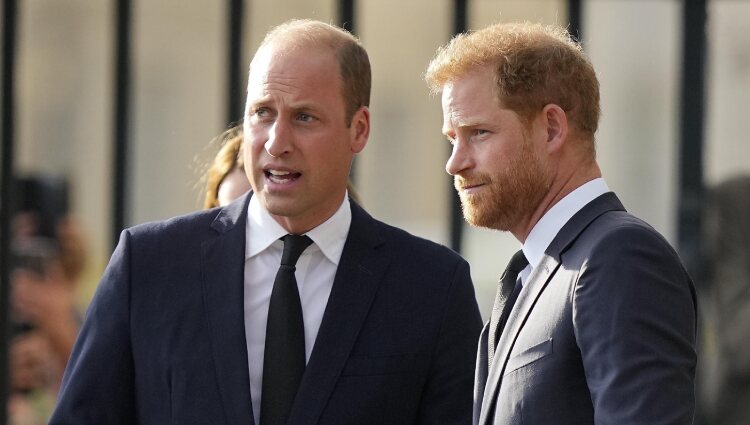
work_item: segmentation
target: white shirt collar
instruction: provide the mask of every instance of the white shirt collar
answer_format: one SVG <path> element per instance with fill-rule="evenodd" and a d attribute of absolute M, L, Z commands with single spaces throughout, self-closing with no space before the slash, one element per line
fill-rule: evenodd
<path fill-rule="evenodd" d="M 347 192 L 341 205 L 335 213 L 325 222 L 305 233 L 332 263 L 338 265 L 351 224 L 351 209 Z M 245 256 L 246 260 L 262 252 L 279 239 L 288 233 L 270 214 L 266 209 L 261 206 L 257 196 L 252 196 L 248 207 Z"/>
<path fill-rule="evenodd" d="M 531 266 L 535 267 L 541 260 L 547 248 L 554 238 L 573 215 L 590 202 L 610 190 L 603 178 L 597 178 L 582 185 L 571 192 L 550 208 L 532 229 L 523 245 L 522 249 Z"/>

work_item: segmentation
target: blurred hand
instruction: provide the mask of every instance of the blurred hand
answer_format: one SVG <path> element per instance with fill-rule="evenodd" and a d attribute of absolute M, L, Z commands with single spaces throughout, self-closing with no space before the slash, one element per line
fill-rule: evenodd
<path fill-rule="evenodd" d="M 12 302 L 15 312 L 21 320 L 32 323 L 41 329 L 53 333 L 58 330 L 61 323 L 70 321 L 74 308 L 74 294 L 72 288 L 66 281 L 59 267 L 53 264 L 48 267 L 46 272 L 42 275 L 35 272 L 23 269 L 19 269 L 13 272 L 11 277 L 13 294 Z"/>
<path fill-rule="evenodd" d="M 33 331 L 14 338 L 10 347 L 10 374 L 12 391 L 23 393 L 49 386 L 55 383 L 58 368 L 55 356 L 46 338 L 38 332 Z"/>
<path fill-rule="evenodd" d="M 11 299 L 16 320 L 32 324 L 34 328 L 47 337 L 52 347 L 58 354 L 59 362 L 62 366 L 66 364 L 78 331 L 78 322 L 74 315 L 75 307 L 73 286 L 65 278 L 59 266 L 53 263 L 47 269 L 45 273 L 41 275 L 35 272 L 23 269 L 16 270 L 11 274 L 12 299 Z"/>

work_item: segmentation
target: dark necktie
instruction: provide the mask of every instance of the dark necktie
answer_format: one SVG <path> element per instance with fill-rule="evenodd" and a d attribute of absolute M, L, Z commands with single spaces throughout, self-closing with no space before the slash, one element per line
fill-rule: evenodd
<path fill-rule="evenodd" d="M 521 283 L 517 284 L 518 274 L 529 264 L 521 249 L 514 254 L 501 278 L 500 282 L 498 286 L 496 296 L 491 315 L 488 337 L 488 364 L 491 367 L 497 344 L 498 341 L 511 310 L 521 288 Z"/>
<path fill-rule="evenodd" d="M 309 237 L 289 234 L 282 238 L 284 246 L 281 263 L 275 279 L 269 305 L 264 353 L 263 377 L 261 398 L 260 425 L 285 425 L 292 407 L 296 393 L 305 370 L 305 346 L 303 314 L 295 275 L 296 263 L 300 255 L 313 242 Z"/>

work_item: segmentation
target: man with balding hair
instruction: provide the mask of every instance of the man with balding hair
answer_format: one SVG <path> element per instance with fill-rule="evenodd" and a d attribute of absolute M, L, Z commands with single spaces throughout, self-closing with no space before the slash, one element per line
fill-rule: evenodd
<path fill-rule="evenodd" d="M 628 213 L 607 186 L 596 163 L 594 140 L 599 118 L 599 84 L 590 61 L 564 28 L 525 23 L 496 25 L 458 36 L 438 51 L 425 76 L 433 91 L 442 93 L 443 131 L 453 148 L 445 169 L 453 176 L 466 220 L 472 225 L 511 232 L 522 245 L 501 277 L 491 317 L 480 338 L 475 385 L 474 424 L 576 425 L 589 424 L 691 424 L 694 410 L 696 299 L 692 281 L 668 242 L 647 224 Z"/>
<path fill-rule="evenodd" d="M 262 425 L 309 424 L 470 424 L 475 345 L 482 326 L 467 263 L 451 250 L 375 220 L 348 197 L 346 187 L 353 157 L 364 149 L 369 137 L 370 64 L 366 51 L 352 34 L 322 22 L 293 20 L 270 31 L 251 61 L 243 129 L 244 168 L 253 191 L 227 206 L 125 230 L 93 300 L 64 379 L 53 424 L 258 424 Z"/>

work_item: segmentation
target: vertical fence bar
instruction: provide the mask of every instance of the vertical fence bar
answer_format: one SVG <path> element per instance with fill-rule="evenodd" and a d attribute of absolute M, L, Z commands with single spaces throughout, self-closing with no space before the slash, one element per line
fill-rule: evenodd
<path fill-rule="evenodd" d="M 458 194 L 454 188 L 451 177 L 448 187 L 449 191 L 450 213 L 450 247 L 456 252 L 461 253 L 464 228 L 464 222 L 460 200 Z M 453 5 L 453 26 L 452 31 L 454 35 L 461 33 L 466 31 L 468 26 L 468 0 L 454 0 Z"/>
<path fill-rule="evenodd" d="M 228 40 L 227 45 L 228 49 L 227 54 L 227 91 L 226 95 L 227 107 L 227 123 L 232 123 L 241 119 L 243 112 L 243 75 L 242 52 L 244 0 L 228 0 Z"/>
<path fill-rule="evenodd" d="M 339 0 L 338 5 L 338 25 L 341 27 L 346 29 L 353 34 L 356 34 L 355 9 L 355 0 Z"/>
<path fill-rule="evenodd" d="M 682 0 L 682 61 L 679 104 L 680 117 L 679 134 L 679 163 L 677 227 L 677 248 L 688 271 L 695 280 L 697 285 L 701 284 L 704 277 L 706 264 L 701 251 L 701 242 L 703 222 L 703 211 L 702 206 L 704 199 L 703 162 L 705 86 L 705 66 L 707 54 L 706 28 L 707 14 L 707 0 Z M 696 405 L 695 420 L 696 425 L 708 424 L 702 402 Z M 706 385 L 699 374 L 697 386 Z"/>
<path fill-rule="evenodd" d="M 4 0 L 3 5 L 2 95 L 2 152 L 0 176 L 0 407 L 0 425 L 8 424 L 7 410 L 9 391 L 9 358 L 10 328 L 9 318 L 10 270 L 10 242 L 12 207 L 11 203 L 13 186 L 14 141 L 15 101 L 14 82 L 15 72 L 17 5 L 16 0 Z"/>
<path fill-rule="evenodd" d="M 582 39 L 582 29 L 583 9 L 582 0 L 568 0 L 568 13 L 569 33 L 574 36 L 576 40 L 580 42 Z"/>
<path fill-rule="evenodd" d="M 116 245 L 121 230 L 125 227 L 127 208 L 128 182 L 130 103 L 130 97 L 131 17 L 132 7 L 130 0 L 116 0 L 115 15 L 115 76 L 113 119 L 113 179 L 112 202 L 112 231 L 111 236 L 112 246 Z"/>
<path fill-rule="evenodd" d="M 356 12 L 355 7 L 355 0 L 339 0 L 338 5 L 338 25 L 356 36 L 355 15 Z M 350 181 L 355 184 L 356 181 L 356 168 L 357 161 L 355 157 L 350 170 Z"/>
<path fill-rule="evenodd" d="M 682 72 L 680 91 L 680 137 L 678 213 L 678 249 L 691 274 L 697 277 L 702 273 L 702 264 L 700 252 L 700 239 L 702 232 L 702 206 L 704 193 L 703 172 L 704 114 L 705 97 L 704 92 L 705 81 L 706 33 L 707 7 L 706 0 L 683 0 Z"/>

